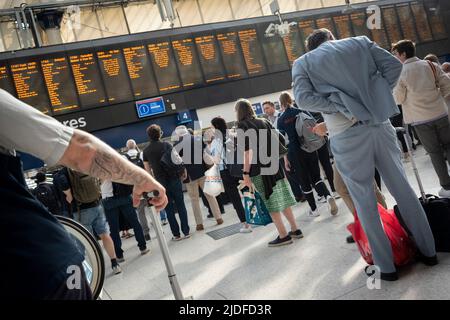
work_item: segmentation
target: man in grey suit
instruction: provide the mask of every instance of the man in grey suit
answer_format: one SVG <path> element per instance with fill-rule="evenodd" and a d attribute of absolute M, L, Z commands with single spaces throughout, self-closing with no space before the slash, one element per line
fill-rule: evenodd
<path fill-rule="evenodd" d="M 354 200 L 357 212 L 373 253 L 374 263 L 381 269 L 381 279 L 391 281 L 398 279 L 390 243 L 383 229 L 377 208 L 377 204 L 373 186 L 373 177 L 376 167 L 379 171 L 387 187 L 397 202 L 404 221 L 411 232 L 420 252 L 420 260 L 428 265 L 437 265 L 437 260 L 433 236 L 423 209 L 414 191 L 409 184 L 401 161 L 400 150 L 397 144 L 395 131 L 388 119 L 399 112 L 392 93 L 402 69 L 402 65 L 400 61 L 365 36 L 336 40 L 330 31 L 326 29 L 314 30 L 307 40 L 308 53 L 296 60 L 292 69 L 294 95 L 297 103 L 301 109 L 322 112 L 329 131 L 332 151 L 335 157 L 337 167 Z"/>

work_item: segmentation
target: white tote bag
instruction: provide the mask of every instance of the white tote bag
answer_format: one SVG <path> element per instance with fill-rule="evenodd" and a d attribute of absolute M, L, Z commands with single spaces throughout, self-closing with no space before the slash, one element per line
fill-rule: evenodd
<path fill-rule="evenodd" d="M 206 176 L 203 192 L 211 196 L 217 197 L 220 193 L 224 192 L 222 181 L 220 174 L 219 168 L 215 163 L 210 169 L 205 172 L 205 178 Z"/>

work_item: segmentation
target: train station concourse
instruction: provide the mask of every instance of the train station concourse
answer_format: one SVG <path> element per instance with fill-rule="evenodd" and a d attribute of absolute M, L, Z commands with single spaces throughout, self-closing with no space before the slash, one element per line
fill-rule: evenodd
<path fill-rule="evenodd" d="M 277 315 L 277 300 L 450 300 L 450 0 L 5 0 L 0 2 L 0 248 L 5 262 L 0 269 L 0 300 L 189 300 L 166 308 L 171 314 L 213 317 L 213 305 L 218 316 L 232 299 L 234 316 L 271 316 L 271 306 Z"/>

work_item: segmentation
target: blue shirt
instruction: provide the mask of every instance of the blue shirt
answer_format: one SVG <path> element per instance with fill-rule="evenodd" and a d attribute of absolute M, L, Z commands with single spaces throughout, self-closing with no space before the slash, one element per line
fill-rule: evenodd
<path fill-rule="evenodd" d="M 286 109 L 278 119 L 277 124 L 277 129 L 283 134 L 287 134 L 289 142 L 288 147 L 289 152 L 300 149 L 300 144 L 295 126 L 296 122 L 296 117 L 301 111 L 295 107 L 291 107 Z"/>

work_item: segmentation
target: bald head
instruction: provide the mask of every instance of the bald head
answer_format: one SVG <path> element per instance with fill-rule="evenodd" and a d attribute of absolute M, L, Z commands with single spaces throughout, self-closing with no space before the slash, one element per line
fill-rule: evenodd
<path fill-rule="evenodd" d="M 131 139 L 130 139 L 126 142 L 126 146 L 128 150 L 136 149 L 136 144 L 135 140 Z"/>
<path fill-rule="evenodd" d="M 450 74 L 450 63 L 448 62 L 446 62 L 442 64 L 442 70 L 446 73 Z"/>

